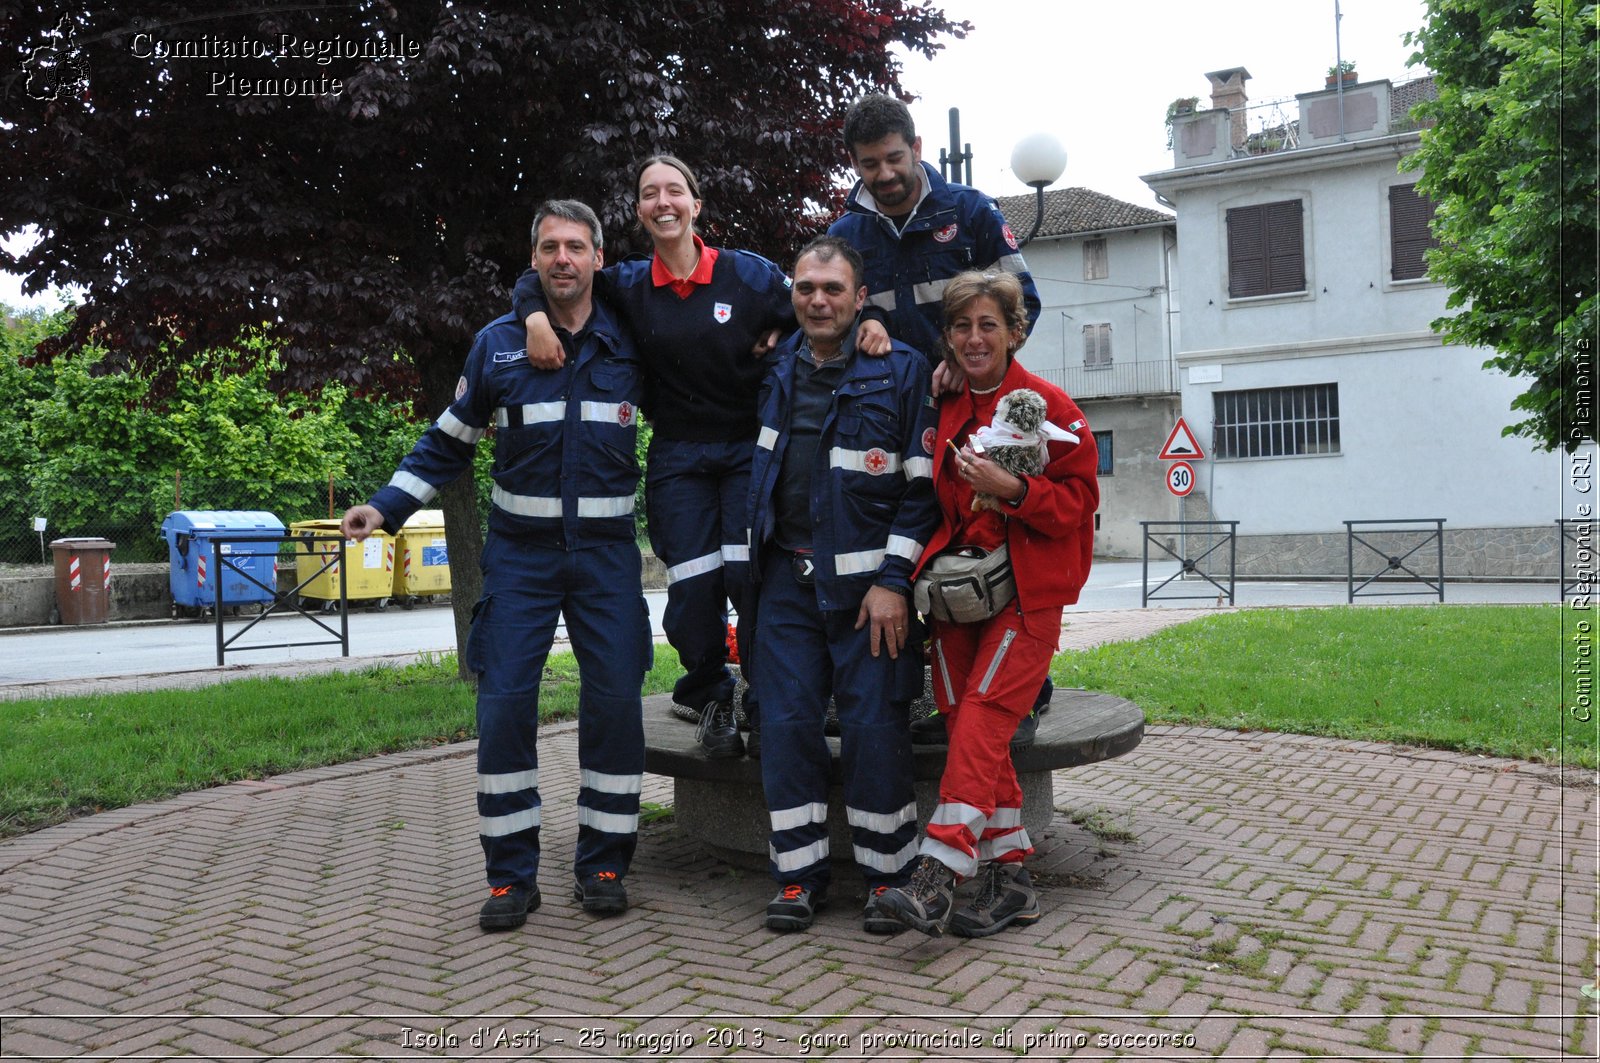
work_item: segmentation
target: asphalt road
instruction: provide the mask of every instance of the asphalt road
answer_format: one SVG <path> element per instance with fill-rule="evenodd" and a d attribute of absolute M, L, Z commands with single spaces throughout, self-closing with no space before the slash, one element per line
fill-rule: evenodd
<path fill-rule="evenodd" d="M 0 629 L 0 688 L 90 678 L 216 669 L 215 622 L 156 620 L 86 627 Z M 385 611 L 353 610 L 349 621 L 351 657 L 454 650 L 455 640 L 451 609 L 429 606 L 407 611 L 392 607 Z M 337 644 L 248 649 L 252 645 L 306 642 L 334 638 L 304 618 L 291 616 L 266 620 L 239 638 L 227 654 L 227 665 L 279 664 L 339 657 Z M 1250 582 L 1238 583 L 1235 602 L 1239 607 L 1337 605 L 1347 601 L 1344 582 Z M 1141 565 L 1136 562 L 1097 563 L 1076 610 L 1138 609 L 1141 604 Z M 1557 597 L 1554 583 L 1509 584 L 1447 583 L 1446 603 L 1553 603 Z M 1168 583 L 1149 608 L 1204 608 L 1225 606 L 1216 588 L 1198 579 Z M 1437 601 L 1434 595 L 1360 596 L 1357 603 L 1426 605 Z M 647 594 L 654 633 L 660 638 L 665 592 Z M 224 635 L 231 637 L 252 618 L 227 618 Z M 1152 585 L 1174 573 L 1173 565 L 1158 570 L 1152 565 Z M 337 630 L 337 615 L 327 620 Z"/>

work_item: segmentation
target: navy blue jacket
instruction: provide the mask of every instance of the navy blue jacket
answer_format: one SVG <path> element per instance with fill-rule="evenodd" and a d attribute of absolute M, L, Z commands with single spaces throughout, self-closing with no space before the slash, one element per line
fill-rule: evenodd
<path fill-rule="evenodd" d="M 940 518 L 931 478 L 937 412 L 930 395 L 930 367 L 922 355 L 899 342 L 886 357 L 857 356 L 849 339 L 844 356 L 850 358 L 821 428 L 811 480 L 811 509 L 818 606 L 824 609 L 856 609 L 874 583 L 909 591 L 911 574 Z M 760 400 L 761 428 L 752 465 L 749 517 L 752 560 L 774 532 L 776 489 L 786 448 L 795 362 L 806 336 L 796 332 L 773 352 Z"/>
<path fill-rule="evenodd" d="M 994 199 L 976 189 L 947 181 L 925 161 L 921 167 L 927 190 L 903 232 L 862 200 L 864 185 L 859 180 L 848 195 L 845 213 L 829 227 L 828 233 L 842 238 L 863 255 L 868 298 L 865 316 L 883 321 L 891 336 L 938 361 L 944 348 L 942 296 L 948 280 L 966 269 L 1003 270 L 1016 274 L 1023 287 L 1029 333 L 1040 313 L 1041 300 L 1015 239 Z"/>
<path fill-rule="evenodd" d="M 440 488 L 471 467 L 474 447 L 492 421 L 496 426 L 490 529 L 521 540 L 570 550 L 635 539 L 634 498 L 640 473 L 635 445 L 643 380 L 640 364 L 632 345 L 602 301 L 596 299 L 587 327 L 576 338 L 578 353 L 557 370 L 536 370 L 526 359 L 524 322 L 508 313 L 477 333 L 453 402 L 419 440 L 388 485 L 377 491 L 370 503 L 383 514 L 385 529 L 394 533 L 414 511 L 427 504 Z"/>

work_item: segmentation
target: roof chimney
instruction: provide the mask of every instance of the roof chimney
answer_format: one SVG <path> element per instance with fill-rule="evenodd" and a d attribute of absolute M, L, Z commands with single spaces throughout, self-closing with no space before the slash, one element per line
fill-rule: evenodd
<path fill-rule="evenodd" d="M 1245 83 L 1251 76 L 1245 68 L 1236 67 L 1205 74 L 1212 86 L 1211 100 L 1213 109 L 1225 109 L 1229 111 L 1231 123 L 1231 145 L 1234 151 L 1242 151 L 1246 141 L 1246 115 L 1247 98 Z"/>

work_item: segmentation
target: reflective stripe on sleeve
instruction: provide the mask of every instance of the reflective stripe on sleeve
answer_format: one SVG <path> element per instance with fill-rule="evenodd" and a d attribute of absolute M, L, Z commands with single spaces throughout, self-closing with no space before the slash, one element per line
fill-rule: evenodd
<path fill-rule="evenodd" d="M 895 292 L 891 289 L 869 295 L 866 301 L 866 305 L 880 308 L 891 313 L 895 311 L 897 302 Z"/>
<path fill-rule="evenodd" d="M 903 467 L 904 474 L 907 480 L 932 477 L 932 459 L 924 457 L 912 457 L 905 460 Z"/>
<path fill-rule="evenodd" d="M 757 439 L 757 446 L 762 449 L 773 450 L 777 441 L 779 434 L 777 430 L 764 425 L 761 429 Z"/>
<path fill-rule="evenodd" d="M 668 586 L 670 586 L 680 581 L 720 569 L 723 564 L 723 556 L 720 551 L 698 557 L 667 568 L 666 573 Z"/>
<path fill-rule="evenodd" d="M 419 477 L 403 471 L 397 471 L 392 478 L 388 485 L 403 491 L 421 503 L 425 504 L 433 499 L 437 493 L 437 489 Z"/>
<path fill-rule="evenodd" d="M 886 553 L 904 558 L 914 564 L 918 561 L 923 551 L 923 545 L 908 537 L 897 535 L 889 535 L 886 546 Z"/>
<path fill-rule="evenodd" d="M 882 562 L 886 552 L 882 549 L 836 554 L 834 560 L 836 574 L 842 576 L 876 572 Z"/>
<path fill-rule="evenodd" d="M 474 446 L 484 435 L 484 429 L 467 424 L 447 409 L 440 415 L 437 424 L 441 431 L 460 441 Z"/>

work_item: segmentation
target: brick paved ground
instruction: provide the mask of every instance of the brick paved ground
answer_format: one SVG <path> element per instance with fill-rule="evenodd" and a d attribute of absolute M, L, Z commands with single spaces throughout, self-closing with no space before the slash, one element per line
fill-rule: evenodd
<path fill-rule="evenodd" d="M 474 918 L 484 894 L 474 825 L 472 744 L 408 753 L 221 788 L 80 820 L 0 844 L 0 1056 L 11 1057 L 475 1057 L 602 1058 L 672 1053 L 680 1057 L 885 1059 L 1146 1058 L 1552 1058 L 1596 1054 L 1594 1023 L 1578 987 L 1593 980 L 1597 795 L 1529 764 L 1331 740 L 1186 728 L 1153 728 L 1133 755 L 1056 777 L 1057 820 L 1033 861 L 1045 917 L 985 941 L 866 938 L 859 930 L 860 881 L 841 880 L 837 900 L 808 935 L 774 936 L 759 925 L 771 883 L 718 864 L 664 820 L 646 826 L 629 886 L 635 906 L 620 919 L 592 921 L 570 899 L 577 731 L 565 724 L 543 732 L 546 852 L 544 906 L 521 932 L 481 935 Z M 647 775 L 645 800 L 670 805 L 670 781 Z M 1071 616 L 1066 640 L 1093 641 L 1094 620 Z M 1106 614 L 1102 632 L 1134 624 L 1128 614 Z"/>

